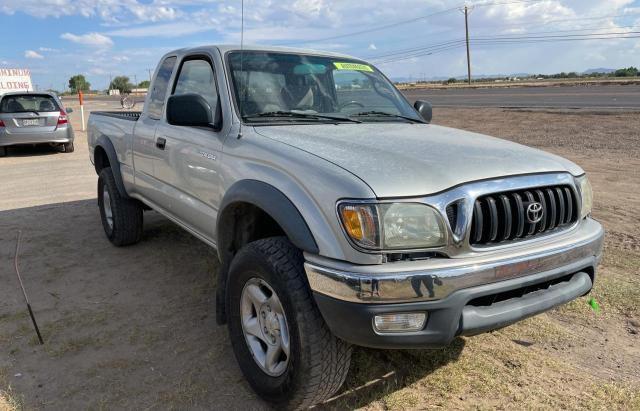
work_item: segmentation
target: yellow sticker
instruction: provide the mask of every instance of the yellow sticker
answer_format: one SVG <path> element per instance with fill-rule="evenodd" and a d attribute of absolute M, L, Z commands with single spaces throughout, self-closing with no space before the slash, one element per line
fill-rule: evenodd
<path fill-rule="evenodd" d="M 350 70 L 361 71 L 372 72 L 374 71 L 370 66 L 363 64 L 354 63 L 340 62 L 333 62 L 334 66 L 339 70 Z"/>

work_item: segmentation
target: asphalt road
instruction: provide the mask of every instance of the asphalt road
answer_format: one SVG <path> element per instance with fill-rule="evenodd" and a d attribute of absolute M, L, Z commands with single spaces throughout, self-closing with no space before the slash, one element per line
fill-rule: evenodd
<path fill-rule="evenodd" d="M 404 90 L 403 94 L 412 102 L 419 99 L 430 101 L 436 107 L 523 107 L 581 109 L 640 109 L 640 85 L 600 85 L 596 86 L 570 86 L 536 87 L 490 88 L 468 89 L 436 89 Z M 119 102 L 119 96 L 86 96 L 85 100 L 112 104 Z M 144 96 L 133 96 L 136 103 L 134 110 L 141 110 L 144 100 Z"/>
<path fill-rule="evenodd" d="M 438 89 L 408 90 L 402 91 L 411 102 L 421 99 L 429 101 L 436 107 L 520 107 L 593 109 L 597 108 L 614 109 L 640 109 L 640 85 L 600 85 L 598 86 L 572 86 L 538 87 L 496 88 L 466 89 Z"/>

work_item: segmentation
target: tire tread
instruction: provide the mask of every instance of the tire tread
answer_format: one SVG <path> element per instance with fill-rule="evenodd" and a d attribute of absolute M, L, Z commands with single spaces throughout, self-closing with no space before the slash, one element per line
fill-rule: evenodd
<path fill-rule="evenodd" d="M 105 232 L 112 243 L 117 246 L 124 246 L 134 244 L 138 242 L 142 239 L 143 227 L 143 210 L 142 205 L 138 200 L 122 197 L 116 186 L 115 178 L 110 167 L 106 167 L 99 173 L 98 192 L 99 204 Z M 101 203 L 103 185 L 107 185 L 112 204 L 113 218 L 113 230 L 109 234 Z"/>
<path fill-rule="evenodd" d="M 302 357 L 308 358 L 307 373 L 304 380 L 294 390 L 292 397 L 288 398 L 285 404 L 278 404 L 288 409 L 305 409 L 330 399 L 343 384 L 349 368 L 352 349 L 351 345 L 334 336 L 326 324 L 316 304 L 304 273 L 304 259 L 300 250 L 293 246 L 286 237 L 272 237 L 252 242 L 246 246 L 263 257 L 283 280 L 294 308 L 299 314 L 298 319 L 298 327 L 304 341 L 304 346 L 300 348 Z"/>

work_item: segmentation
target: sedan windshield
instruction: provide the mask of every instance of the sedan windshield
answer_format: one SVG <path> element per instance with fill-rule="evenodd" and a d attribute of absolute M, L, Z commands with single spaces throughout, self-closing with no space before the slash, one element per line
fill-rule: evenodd
<path fill-rule="evenodd" d="M 48 95 L 43 95 L 25 94 L 23 95 L 9 95 L 2 98 L 0 102 L 0 113 L 42 112 L 52 112 L 61 111 L 55 99 Z"/>
<path fill-rule="evenodd" d="M 338 58 L 297 54 L 248 51 L 230 53 L 228 58 L 234 89 L 235 99 L 244 121 L 253 123 L 292 122 L 301 123 L 314 122 L 424 122 L 417 113 L 390 82 L 375 68 L 361 61 Z"/>

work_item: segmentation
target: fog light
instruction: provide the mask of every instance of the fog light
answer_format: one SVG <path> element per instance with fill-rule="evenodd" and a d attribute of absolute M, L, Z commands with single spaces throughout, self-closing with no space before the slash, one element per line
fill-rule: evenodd
<path fill-rule="evenodd" d="M 425 325 L 427 314 L 423 312 L 418 312 L 416 313 L 393 313 L 377 315 L 374 318 L 374 327 L 377 332 L 385 333 L 400 332 L 405 332 L 420 331 Z"/>

